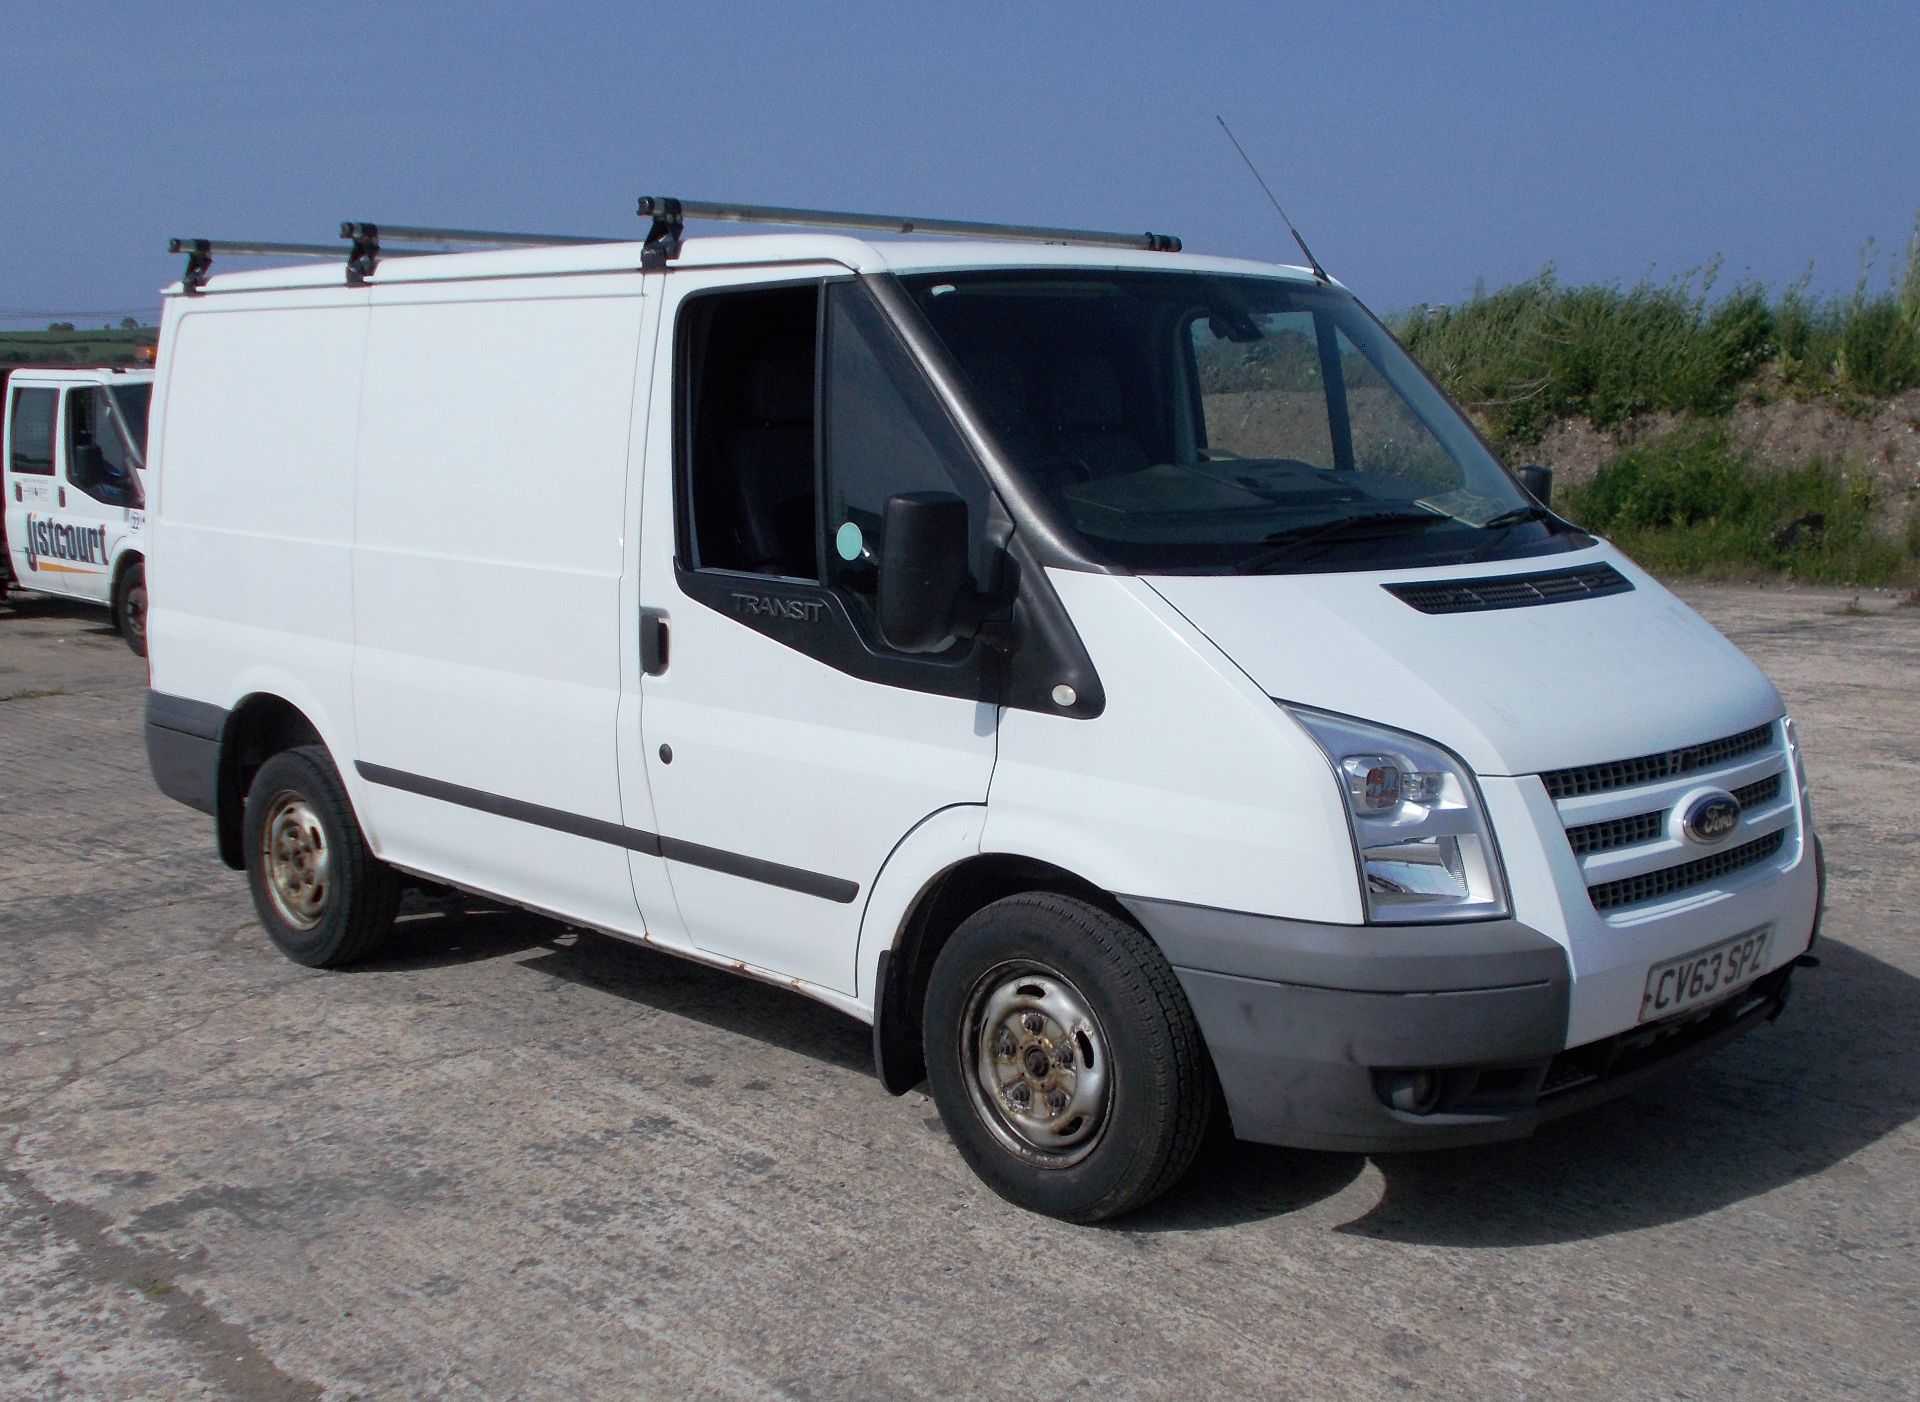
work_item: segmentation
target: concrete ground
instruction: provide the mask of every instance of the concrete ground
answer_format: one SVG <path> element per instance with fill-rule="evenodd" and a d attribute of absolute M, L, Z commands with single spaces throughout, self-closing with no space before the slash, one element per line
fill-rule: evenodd
<path fill-rule="evenodd" d="M 1385 1397 L 1914 1397 L 1920 1388 L 1920 958 L 1914 805 L 1920 773 L 1920 610 L 1831 591 L 1691 587 L 1688 596 L 1775 675 L 1802 726 L 1833 875 L 1823 967 L 1802 974 L 1783 1020 L 1660 1085 L 1507 1146 L 1375 1159 L 1220 1144 L 1162 1204 L 1110 1228 L 1072 1228 L 1008 1208 L 968 1175 L 922 1093 L 891 1100 L 872 1079 L 864 1028 L 795 996 L 535 918 L 456 902 L 413 905 L 391 954 L 352 973 L 312 973 L 281 959 L 256 928 L 241 879 L 215 858 L 206 820 L 153 791 L 140 744 L 143 668 L 94 612 L 18 598 L 0 610 L 0 1398 L 303 1398 L 995 1395 Z"/>

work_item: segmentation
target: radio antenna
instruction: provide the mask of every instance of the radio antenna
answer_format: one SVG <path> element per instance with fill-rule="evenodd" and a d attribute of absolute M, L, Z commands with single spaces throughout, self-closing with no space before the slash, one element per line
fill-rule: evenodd
<path fill-rule="evenodd" d="M 1321 282 L 1331 282 L 1329 276 L 1318 262 L 1295 227 L 1285 213 L 1271 189 L 1222 117 L 1216 114 L 1216 120 L 1286 226 L 1305 257 L 1312 272 Z"/>

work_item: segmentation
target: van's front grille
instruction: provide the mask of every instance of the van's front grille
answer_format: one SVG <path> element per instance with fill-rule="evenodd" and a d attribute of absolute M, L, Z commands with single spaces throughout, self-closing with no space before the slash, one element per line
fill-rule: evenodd
<path fill-rule="evenodd" d="M 1778 797 L 1781 789 L 1781 775 L 1775 774 L 1763 780 L 1733 790 L 1733 796 L 1743 809 L 1771 801 Z"/>
<path fill-rule="evenodd" d="M 1789 759 L 1778 722 L 1743 732 L 1650 755 L 1548 772 L 1540 776 L 1564 824 L 1570 850 L 1579 863 L 1594 907 L 1608 915 L 1705 887 L 1777 857 L 1794 834 L 1797 816 L 1788 779 Z M 1737 825 L 1716 850 L 1707 850 L 1675 820 L 1677 811 L 1707 789 L 1733 796 L 1740 810 Z"/>
<path fill-rule="evenodd" d="M 1568 828 L 1568 838 L 1576 854 L 1609 851 L 1646 842 L 1660 835 L 1666 826 L 1669 809 Z"/>
<path fill-rule="evenodd" d="M 1713 855 L 1632 877 L 1591 886 L 1589 891 L 1595 908 L 1603 910 L 1639 903 L 1685 890 L 1766 860 L 1776 854 L 1784 844 L 1785 832 L 1777 831 L 1765 837 Z"/>
<path fill-rule="evenodd" d="M 1775 727 L 1771 724 L 1705 743 L 1629 759 L 1551 771 L 1541 775 L 1551 798 L 1560 799 L 1642 785 L 1706 769 L 1767 747 L 1773 741 Z"/>
<path fill-rule="evenodd" d="M 1651 841 L 1665 832 L 1671 812 L 1670 808 L 1568 827 L 1567 832 L 1570 845 L 1577 855 L 1610 851 Z M 1731 792 L 1743 811 L 1773 801 L 1781 792 L 1781 775 L 1775 774 L 1761 780 L 1735 789 Z"/>

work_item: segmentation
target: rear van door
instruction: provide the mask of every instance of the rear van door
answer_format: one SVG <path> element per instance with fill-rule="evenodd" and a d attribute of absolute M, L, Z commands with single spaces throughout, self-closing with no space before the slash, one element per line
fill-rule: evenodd
<path fill-rule="evenodd" d="M 22 384 L 16 377 L 9 385 L 6 425 L 5 532 L 13 573 L 21 586 L 56 594 L 80 593 L 75 576 L 84 572 L 85 565 L 62 557 L 79 551 L 64 551 L 54 532 L 60 487 L 56 474 L 60 390 L 56 385 Z"/>

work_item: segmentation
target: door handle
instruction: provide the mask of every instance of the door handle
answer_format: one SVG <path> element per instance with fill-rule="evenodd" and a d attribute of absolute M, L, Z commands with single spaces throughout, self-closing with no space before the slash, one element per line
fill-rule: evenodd
<path fill-rule="evenodd" d="M 643 607 L 640 612 L 640 647 L 642 672 L 649 676 L 660 676 L 667 668 L 669 660 L 669 616 L 664 609 Z"/>
<path fill-rule="evenodd" d="M 62 507 L 66 506 L 66 495 L 64 487 L 58 488 L 58 505 Z"/>

